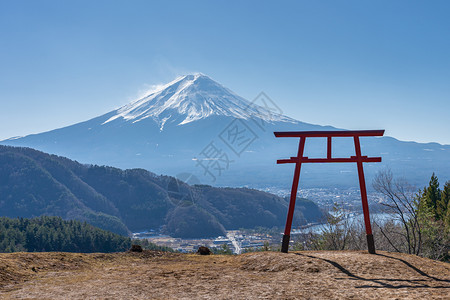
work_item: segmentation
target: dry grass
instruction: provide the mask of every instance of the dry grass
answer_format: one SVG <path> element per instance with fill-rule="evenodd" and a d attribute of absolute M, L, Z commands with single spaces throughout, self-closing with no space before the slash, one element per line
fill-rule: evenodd
<path fill-rule="evenodd" d="M 26 253 L 0 254 L 0 298 L 7 299 L 27 298 L 32 299 L 228 299 L 450 299 L 450 264 L 443 263 L 404 254 L 381 252 L 377 255 L 370 255 L 361 251 L 308 251 L 286 254 L 270 252 L 249 253 L 237 256 L 225 256 L 219 255 L 207 256 L 174 254 L 159 252 L 146 251 L 139 253 L 91 254 L 55 253 Z"/>

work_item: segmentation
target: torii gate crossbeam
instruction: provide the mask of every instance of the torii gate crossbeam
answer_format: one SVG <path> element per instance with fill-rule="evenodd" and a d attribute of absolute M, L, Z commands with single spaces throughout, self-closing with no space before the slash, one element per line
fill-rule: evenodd
<path fill-rule="evenodd" d="M 286 132 L 274 132 L 275 137 L 296 137 L 300 138 L 297 156 L 286 159 L 277 160 L 277 164 L 296 163 L 295 169 L 286 224 L 283 238 L 281 251 L 287 254 L 289 245 L 292 222 L 293 218 L 301 168 L 302 163 L 341 163 L 356 162 L 357 166 L 365 226 L 369 253 L 375 254 L 375 246 L 371 226 L 365 181 L 363 167 L 363 162 L 381 162 L 381 157 L 372 157 L 362 156 L 359 137 L 364 136 L 384 136 L 384 130 L 359 130 L 357 131 L 308 131 Z M 307 137 L 327 137 L 327 158 L 309 158 L 303 156 L 305 143 Z M 353 137 L 355 148 L 355 155 L 348 158 L 332 158 L 332 137 Z"/>

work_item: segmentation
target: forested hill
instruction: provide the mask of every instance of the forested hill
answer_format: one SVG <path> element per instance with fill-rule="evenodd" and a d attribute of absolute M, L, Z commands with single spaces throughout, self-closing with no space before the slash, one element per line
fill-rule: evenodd
<path fill-rule="evenodd" d="M 76 252 L 86 253 L 93 252 L 112 252 L 125 251 L 129 249 L 131 245 L 131 240 L 129 238 L 100 229 L 88 224 L 73 220 L 65 221 L 58 217 L 43 217 L 31 219 L 17 218 L 15 219 L 0 217 L 0 252 L 9 252 L 26 251 L 30 252 L 51 251 Z"/>
<path fill-rule="evenodd" d="M 158 246 L 145 240 L 132 240 L 128 237 L 123 236 L 97 228 L 84 222 L 73 220 L 66 221 L 59 217 L 53 217 L 44 216 L 32 219 L 22 218 L 11 219 L 13 218 L 0 217 L 0 252 L 51 252 L 49 251 L 88 253 L 97 252 L 119 252 L 129 250 L 133 242 L 139 244 L 145 249 L 165 251 L 173 251 L 173 249 L 162 246 Z"/>
<path fill-rule="evenodd" d="M 245 188 L 216 188 L 208 186 L 190 186 L 170 176 L 159 176 L 142 169 L 123 170 L 105 166 L 84 165 L 66 158 L 48 154 L 28 148 L 0 146 L 0 215 L 10 217 L 32 217 L 44 215 L 60 216 L 65 219 L 77 219 L 116 233 L 125 234 L 129 232 L 161 227 L 166 233 L 176 237 L 204 237 L 222 235 L 225 229 L 252 228 L 258 226 L 271 227 L 284 225 L 287 209 L 287 201 L 272 194 Z M 308 200 L 299 199 L 294 222 L 300 224 L 313 221 L 322 217 L 318 207 Z"/>

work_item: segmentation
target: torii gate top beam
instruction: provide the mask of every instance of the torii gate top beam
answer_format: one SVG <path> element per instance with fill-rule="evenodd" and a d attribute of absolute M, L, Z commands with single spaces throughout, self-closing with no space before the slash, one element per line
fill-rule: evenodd
<path fill-rule="evenodd" d="M 383 136 L 384 134 L 385 130 L 357 130 L 351 131 L 346 130 L 342 131 L 300 131 L 278 132 L 274 132 L 275 137 L 345 137 L 366 136 Z"/>
<path fill-rule="evenodd" d="M 277 160 L 277 164 L 294 163 L 334 163 L 365 162 L 381 162 L 381 157 L 370 157 L 358 155 L 347 158 L 333 158 L 331 153 L 332 137 L 353 137 L 359 146 L 359 137 L 364 136 L 364 137 L 375 136 L 383 136 L 385 131 L 383 130 L 357 130 L 355 131 L 302 131 L 280 132 L 274 132 L 275 137 L 297 137 L 304 139 L 307 137 L 325 137 L 328 139 L 327 146 L 327 158 L 310 158 L 302 156 L 292 157 L 288 159 L 283 159 Z"/>

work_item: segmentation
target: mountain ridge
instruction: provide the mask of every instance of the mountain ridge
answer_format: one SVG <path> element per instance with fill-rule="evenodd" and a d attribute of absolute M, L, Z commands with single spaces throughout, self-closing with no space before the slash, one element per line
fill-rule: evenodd
<path fill-rule="evenodd" d="M 7 217 L 35 217 L 43 215 L 59 216 L 65 219 L 77 219 L 101 228 L 125 235 L 133 231 L 138 231 L 162 228 L 163 232 L 176 237 L 206 237 L 222 235 L 227 230 L 260 226 L 283 226 L 287 207 L 287 200 L 261 191 L 242 188 L 238 189 L 234 188 L 226 189 L 207 186 L 191 186 L 170 176 L 160 176 L 142 169 L 121 170 L 113 167 L 84 165 L 66 158 L 48 154 L 28 148 L 20 148 L 0 145 L 0 213 Z M 317 207 L 297 211 L 295 218 L 298 224 L 315 221 L 322 216 Z"/>
<path fill-rule="evenodd" d="M 180 173 L 191 173 L 205 183 L 221 186 L 249 186 L 257 188 L 271 187 L 288 189 L 292 178 L 292 167 L 276 165 L 276 160 L 295 155 L 298 143 L 295 139 L 275 139 L 272 131 L 333 130 L 338 128 L 305 123 L 282 115 L 281 111 L 271 99 L 262 93 L 251 103 L 204 75 L 197 74 L 180 77 L 150 94 L 122 107 L 92 119 L 55 130 L 0 142 L 4 145 L 30 147 L 49 153 L 56 154 L 90 164 L 108 165 L 124 169 L 142 168 L 161 174 L 176 176 Z M 361 139 L 363 155 L 382 156 L 383 163 L 365 165 L 368 183 L 380 169 L 389 168 L 397 175 L 419 186 L 424 186 L 434 171 L 440 178 L 450 178 L 450 146 L 433 143 L 425 144 L 399 141 L 391 137 Z M 356 186 L 356 168 L 351 164 L 304 167 L 309 176 L 302 176 L 301 187 L 343 187 Z M 333 143 L 333 156 L 355 156 L 352 142 L 336 139 Z M 322 157 L 326 145 L 319 138 L 306 141 L 306 155 L 310 157 Z"/>

